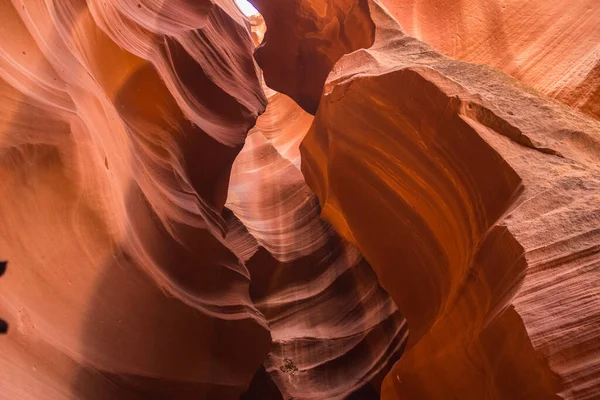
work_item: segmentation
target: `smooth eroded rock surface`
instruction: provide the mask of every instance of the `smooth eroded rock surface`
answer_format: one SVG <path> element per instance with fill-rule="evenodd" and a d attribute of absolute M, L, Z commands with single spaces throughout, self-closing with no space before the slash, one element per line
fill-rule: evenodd
<path fill-rule="evenodd" d="M 358 246 L 406 317 L 410 331 L 407 351 L 388 376 L 382 390 L 385 398 L 547 398 L 559 395 L 569 398 L 595 398 L 600 390 L 596 373 L 600 295 L 597 284 L 600 255 L 600 208 L 599 191 L 600 125 L 595 121 L 543 97 L 513 79 L 487 67 L 471 65 L 445 58 L 425 44 L 405 35 L 385 9 L 372 2 L 371 15 L 377 28 L 374 46 L 342 57 L 331 72 L 314 122 L 301 147 L 303 173 L 320 200 L 324 216 L 346 238 Z"/>
<path fill-rule="evenodd" d="M 268 353 L 271 341 L 268 325 L 249 297 L 250 272 L 222 238 L 227 227 L 221 213 L 226 198 L 230 167 L 266 102 L 252 56 L 253 44 L 246 20 L 232 2 L 139 2 L 62 0 L 58 1 L 5 1 L 0 4 L 2 40 L 0 58 L 0 180 L 4 199 L 0 204 L 0 254 L 11 262 L 1 285 L 1 313 L 10 325 L 10 333 L 0 341 L 0 397 L 9 399 L 238 398 Z"/>
<path fill-rule="evenodd" d="M 372 0 L 254 0 L 260 13 L 245 18 L 233 0 L 7 0 L 0 3 L 0 261 L 9 260 L 0 282 L 0 318 L 8 323 L 7 335 L 0 335 L 0 399 L 258 399 L 595 399 L 600 397 L 600 287 L 600 147 L 598 50 L 600 10 L 594 2 L 395 0 Z"/>

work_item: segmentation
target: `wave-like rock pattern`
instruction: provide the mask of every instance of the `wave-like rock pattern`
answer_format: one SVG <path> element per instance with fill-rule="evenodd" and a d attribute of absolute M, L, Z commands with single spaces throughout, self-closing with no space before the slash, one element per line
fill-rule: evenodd
<path fill-rule="evenodd" d="M 598 398 L 600 295 L 597 284 L 600 266 L 600 123 L 543 96 L 496 70 L 452 60 L 404 32 L 378 0 L 254 0 L 263 16 L 243 17 L 232 0 L 15 0 L 0 2 L 0 185 L 4 193 L 0 208 L 0 256 L 11 264 L 0 284 L 0 315 L 10 323 L 9 334 L 0 338 L 0 397 L 11 399 L 376 399 L 399 399 Z M 542 10 L 540 1 L 471 3 L 475 20 L 449 9 L 450 1 L 403 2 L 384 0 L 404 24 L 408 8 L 415 10 L 407 30 L 452 56 L 497 67 L 592 117 L 598 117 L 597 10 L 589 0 L 573 4 L 560 0 Z M 265 89 L 252 54 L 264 70 Z"/>
<path fill-rule="evenodd" d="M 448 59 L 420 41 L 406 36 L 394 19 L 376 2 L 369 2 L 369 14 L 376 27 L 374 45 L 341 57 L 330 72 L 312 128 L 302 144 L 302 171 L 323 206 L 323 216 L 366 257 L 408 321 L 410 332 L 407 350 L 383 383 L 383 398 L 556 398 L 597 398 L 600 392 L 597 376 L 600 297 L 596 283 L 600 264 L 599 175 L 598 165 L 600 124 L 547 99 L 495 70 Z M 311 2 L 302 2 L 306 8 L 317 7 Z M 312 51 L 319 58 L 322 47 Z"/>
<path fill-rule="evenodd" d="M 49 2 L 3 3 L 3 34 L 15 40 L 2 43 L 0 138 L 1 179 L 6 200 L 0 206 L 0 219 L 7 234 L 0 239 L 0 253 L 11 260 L 11 271 L 2 285 L 1 309 L 12 327 L 10 336 L 0 344 L 0 397 L 24 399 L 61 399 L 238 398 L 255 376 L 245 396 L 306 399 L 341 399 L 363 390 L 375 397 L 385 373 L 401 353 L 407 335 L 406 322 L 362 255 L 321 219 L 319 203 L 304 182 L 299 166 L 299 144 L 314 119 L 286 96 L 263 87 L 252 57 L 253 43 L 259 44 L 265 29 L 256 16 L 249 25 L 231 2 L 148 2 L 67 0 Z M 255 123 L 257 127 L 246 141 L 246 133 Z M 270 379 L 278 385 L 266 394 Z"/>
<path fill-rule="evenodd" d="M 227 226 L 220 212 L 226 199 L 230 167 L 266 102 L 252 57 L 253 45 L 247 22 L 232 1 L 162 2 L 145 1 L 19 0 L 0 2 L 0 106 L 0 183 L 4 197 L 0 205 L 0 252 L 12 265 L 1 283 L 1 314 L 10 324 L 10 333 L 0 343 L 0 397 L 9 399 L 238 398 L 269 351 L 271 340 L 267 323 L 249 297 L 250 272 L 222 238 Z"/>
<path fill-rule="evenodd" d="M 234 227 L 228 236 L 248 267 L 251 276 L 250 295 L 258 309 L 265 315 L 271 330 L 274 346 L 265 364 L 266 371 L 270 374 L 286 399 L 343 399 L 370 382 L 379 388 L 382 375 L 399 356 L 407 336 L 406 324 L 390 297 L 380 286 L 370 266 L 351 245 L 339 237 L 331 227 L 319 218 L 320 212 L 318 201 L 306 185 L 300 171 L 293 163 L 298 152 L 297 137 L 303 138 L 306 120 L 313 118 L 290 104 L 291 100 L 280 94 L 273 94 L 266 112 L 257 120 L 257 127 L 250 132 L 244 147 L 233 165 L 227 206 L 235 213 Z M 260 129 L 270 127 L 282 117 L 287 123 L 286 129 L 270 130 L 270 142 Z"/>

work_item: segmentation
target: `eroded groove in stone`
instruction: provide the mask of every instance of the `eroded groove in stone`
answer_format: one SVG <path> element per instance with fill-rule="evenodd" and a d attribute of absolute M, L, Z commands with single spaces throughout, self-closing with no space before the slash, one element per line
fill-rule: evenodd
<path fill-rule="evenodd" d="M 302 169 L 309 185 L 319 197 L 325 217 L 365 255 L 407 319 L 410 331 L 409 348 L 386 379 L 383 393 L 386 398 L 447 398 L 449 392 L 459 398 L 545 398 L 559 393 L 569 398 L 594 398 L 598 393 L 595 375 L 597 344 L 593 327 L 599 321 L 598 308 L 600 297 L 594 282 L 598 276 L 599 210 L 598 137 L 600 130 L 598 123 L 546 99 L 494 70 L 446 59 L 425 44 L 406 36 L 385 10 L 373 1 L 370 14 L 378 28 L 373 46 L 342 57 L 332 70 L 313 125 L 302 145 Z M 550 256 L 553 270 L 542 267 Z M 556 279 L 558 270 L 565 280 Z"/>
<path fill-rule="evenodd" d="M 362 399 L 476 399 L 557 398 L 594 399 L 598 397 L 598 353 L 600 238 L 599 123 L 581 113 L 598 118 L 598 10 L 593 1 L 500 1 L 384 0 L 412 38 L 376 0 L 255 0 L 261 14 L 245 18 L 233 0 L 14 0 L 0 2 L 0 226 L 0 258 L 10 260 L 10 271 L 0 279 L 0 314 L 11 326 L 0 338 L 0 398 L 15 399 Z M 513 78 L 489 67 L 452 60 L 439 53 L 501 69 Z M 536 90 L 560 100 L 571 108 L 541 96 Z"/>
<path fill-rule="evenodd" d="M 250 292 L 252 300 L 268 321 L 274 345 L 264 365 L 286 399 L 342 399 L 371 382 L 380 387 L 381 376 L 400 355 L 407 336 L 406 324 L 390 297 L 380 286 L 370 266 L 352 246 L 339 237 L 331 227 L 319 218 L 320 210 L 317 199 L 308 189 L 299 170 L 292 162 L 298 156 L 297 141 L 289 139 L 302 134 L 307 116 L 297 110 L 280 93 L 271 97 L 270 111 L 259 117 L 256 128 L 251 131 L 244 147 L 233 166 L 227 205 L 238 218 L 231 217 L 232 228 L 227 238 L 243 258 L 252 278 Z M 280 117 L 276 110 L 288 116 L 298 113 L 297 119 L 286 118 L 286 129 L 270 132 L 270 142 L 258 127 L 267 128 Z"/>
<path fill-rule="evenodd" d="M 13 328 L 0 345 L 1 397 L 14 399 L 65 398 L 97 399 L 132 398 L 238 398 L 265 357 L 271 341 L 266 322 L 250 300 L 248 270 L 222 239 L 226 226 L 220 212 L 227 196 L 228 172 L 249 130 L 266 104 L 252 56 L 253 46 L 247 23 L 232 2 L 137 2 L 60 0 L 0 3 L 2 39 L 0 57 L 0 177 L 4 199 L 0 205 L 0 253 L 11 262 L 11 273 L 4 277 L 0 293 L 2 314 Z"/>

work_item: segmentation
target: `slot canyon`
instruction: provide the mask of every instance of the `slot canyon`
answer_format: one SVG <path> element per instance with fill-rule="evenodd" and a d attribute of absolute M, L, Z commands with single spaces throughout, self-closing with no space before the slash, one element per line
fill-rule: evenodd
<path fill-rule="evenodd" d="M 600 2 L 594 0 L 243 0 L 0 0 L 0 400 L 375 400 L 499 400 L 600 399 Z"/>

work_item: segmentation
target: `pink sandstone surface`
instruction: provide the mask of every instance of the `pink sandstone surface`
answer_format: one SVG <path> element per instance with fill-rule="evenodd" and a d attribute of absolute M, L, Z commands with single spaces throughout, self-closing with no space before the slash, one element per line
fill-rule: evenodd
<path fill-rule="evenodd" d="M 9 260 L 0 282 L 0 317 L 8 323 L 8 332 L 0 337 L 0 399 L 459 399 L 595 399 L 600 397 L 600 11 L 595 1 L 297 0 L 253 0 L 260 15 L 244 16 L 233 0 L 7 0 L 0 2 L 0 225 L 0 260 Z"/>

